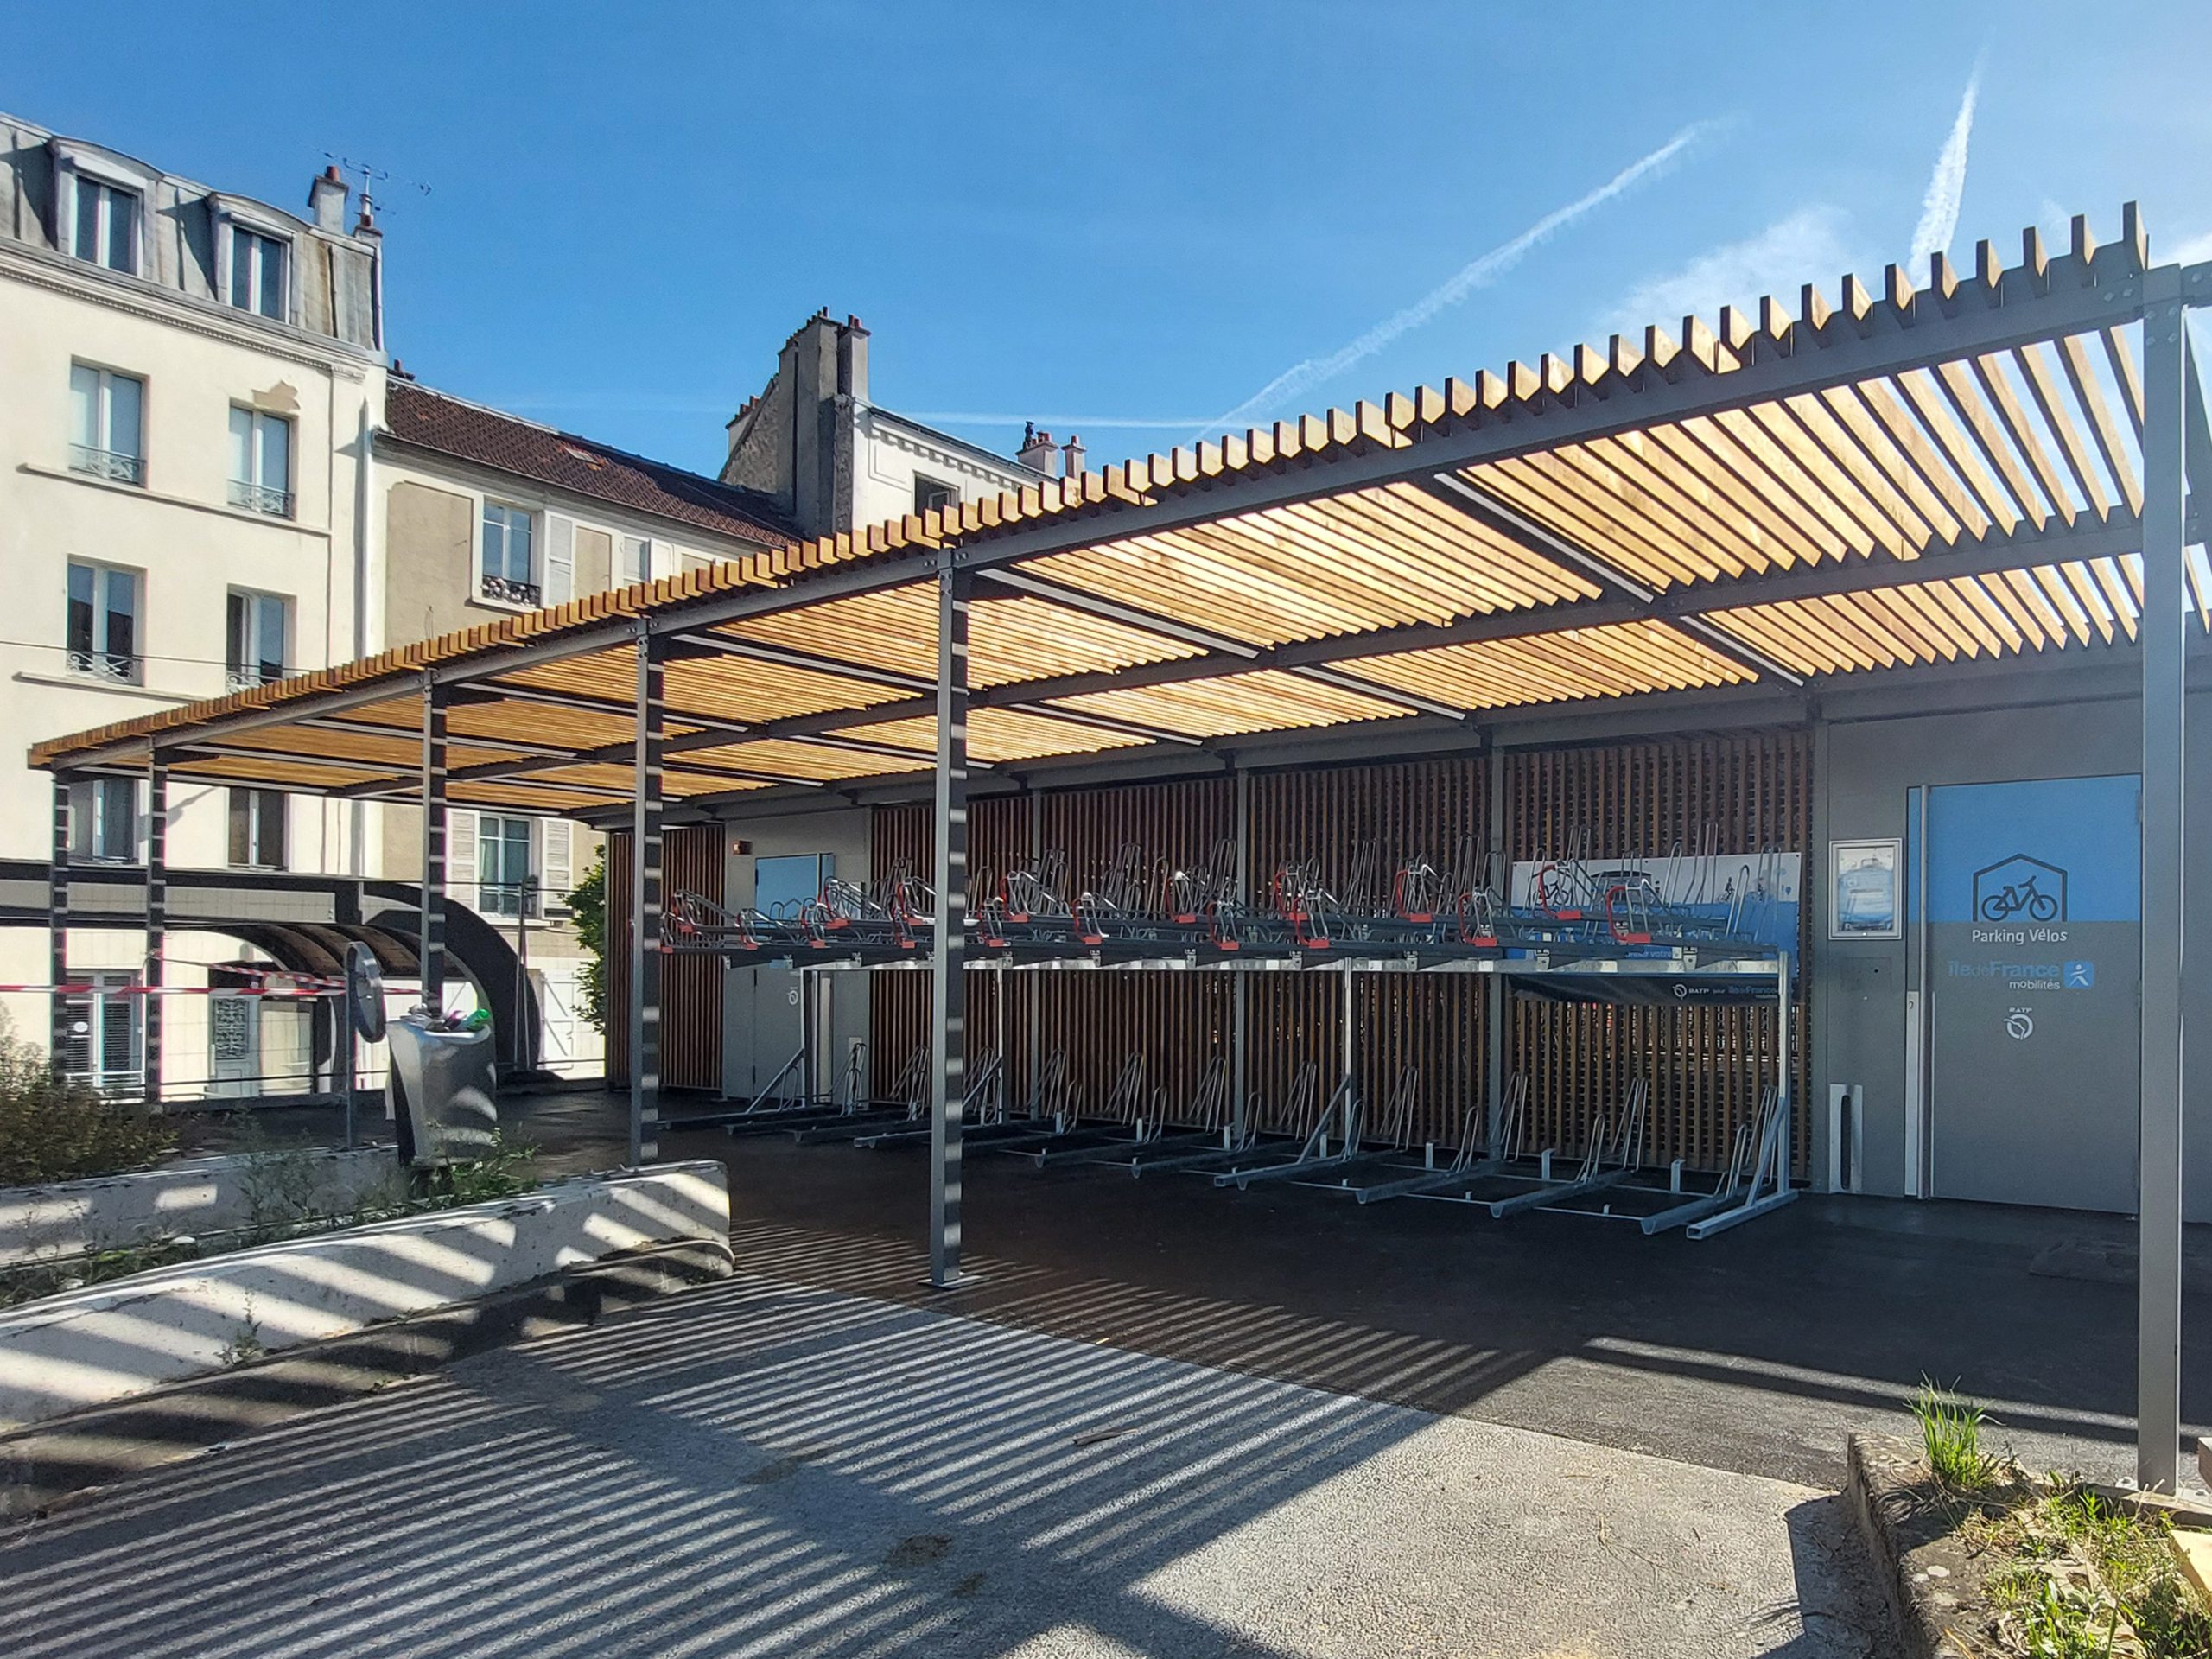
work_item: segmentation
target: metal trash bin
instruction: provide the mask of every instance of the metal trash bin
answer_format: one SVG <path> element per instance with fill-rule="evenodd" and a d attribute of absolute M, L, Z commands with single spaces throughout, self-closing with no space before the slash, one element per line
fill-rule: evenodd
<path fill-rule="evenodd" d="M 402 1164 L 429 1168 L 483 1157 L 493 1151 L 499 1137 L 492 1028 L 487 1025 L 475 1030 L 448 1028 L 417 1011 L 389 1022 L 385 1033 L 390 1056 L 390 1081 Z"/>

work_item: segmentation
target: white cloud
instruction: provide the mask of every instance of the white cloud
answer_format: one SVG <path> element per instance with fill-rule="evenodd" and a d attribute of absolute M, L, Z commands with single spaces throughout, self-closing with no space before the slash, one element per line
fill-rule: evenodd
<path fill-rule="evenodd" d="M 1666 168 L 1713 128 L 1712 123 L 1697 123 L 1681 130 L 1668 142 L 1577 200 L 1544 216 L 1511 239 L 1482 254 L 1416 302 L 1382 321 L 1345 346 L 1323 358 L 1302 359 L 1202 429 L 1208 431 L 1230 430 L 1282 408 L 1291 398 L 1329 380 L 1505 273 L 1554 234 Z"/>
<path fill-rule="evenodd" d="M 1923 270 L 1934 252 L 1948 252 L 1956 231 L 1966 179 L 1969 143 L 1975 114 L 1980 70 L 1978 63 L 1969 79 L 1959 111 L 1927 185 L 1921 216 L 1914 234 L 1910 256 L 1915 270 Z"/>
<path fill-rule="evenodd" d="M 1805 207 L 1751 238 L 1711 249 L 1677 270 L 1645 279 L 1630 290 L 1592 332 L 1636 334 L 1650 323 L 1671 329 L 1683 316 L 1694 314 L 1711 321 L 1723 303 L 1748 307 L 1769 294 L 1794 302 L 1802 284 L 1809 280 L 1831 289 L 1840 274 L 1851 268 L 1848 215 L 1832 205 Z"/>

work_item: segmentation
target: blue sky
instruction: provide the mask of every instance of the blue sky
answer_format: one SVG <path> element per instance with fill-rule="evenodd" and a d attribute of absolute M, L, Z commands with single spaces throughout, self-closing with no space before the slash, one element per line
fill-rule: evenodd
<path fill-rule="evenodd" d="M 216 185 L 298 208 L 327 151 L 384 168 L 390 344 L 424 382 L 683 465 L 714 471 L 727 416 L 767 378 L 780 340 L 818 306 L 870 325 L 876 400 L 1008 448 L 1024 416 L 1084 434 L 1094 461 L 1169 447 L 1233 411 L 1241 425 L 1383 393 L 1740 300 L 1903 258 L 1955 218 L 1955 256 L 1986 235 L 2015 257 L 2020 227 L 2082 211 L 2109 238 L 2123 199 L 2142 200 L 2158 253 L 2212 256 L 2212 8 L 2200 4 L 1737 5 L 1038 4 L 137 6 L 15 8 L 0 60 L 0 108 Z"/>

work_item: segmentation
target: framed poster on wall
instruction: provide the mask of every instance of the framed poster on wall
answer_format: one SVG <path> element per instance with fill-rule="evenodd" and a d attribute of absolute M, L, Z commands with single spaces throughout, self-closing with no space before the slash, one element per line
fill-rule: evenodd
<path fill-rule="evenodd" d="M 1857 939 L 1896 940 L 1904 937 L 1899 874 L 1902 842 L 1896 838 L 1832 841 L 1830 844 L 1830 899 L 1827 936 L 1833 940 Z"/>

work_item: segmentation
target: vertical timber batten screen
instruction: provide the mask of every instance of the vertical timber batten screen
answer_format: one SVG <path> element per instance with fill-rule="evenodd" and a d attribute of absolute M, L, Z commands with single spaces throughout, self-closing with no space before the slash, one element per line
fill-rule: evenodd
<path fill-rule="evenodd" d="M 1503 842 L 1508 859 L 1564 855 L 1581 838 L 1590 857 L 1653 856 L 1694 849 L 1710 824 L 1722 854 L 1801 853 L 1810 882 L 1811 734 L 1789 731 L 1506 754 Z M 1576 1006 L 1514 999 L 1503 1034 L 1507 1070 L 1528 1075 L 1535 1142 L 1578 1152 L 1597 1113 L 1640 1076 L 1652 1090 L 1649 1160 L 1713 1171 L 1726 1166 L 1737 1126 L 1751 1122 L 1773 1063 L 1776 1016 L 1771 1005 L 1689 1007 Z M 1447 870 L 1464 838 L 1482 848 L 1491 830 L 1487 757 L 1470 756 L 1255 774 L 1250 779 L 1248 834 L 1253 897 L 1261 897 L 1281 862 L 1314 859 L 1340 891 L 1361 842 L 1377 844 L 1378 883 L 1416 855 Z M 1062 1050 L 1089 1111 L 1098 1113 L 1128 1053 L 1145 1056 L 1148 1086 L 1166 1085 L 1171 1103 L 1187 1100 L 1208 1058 L 1230 1052 L 1230 976 L 1130 973 L 1041 975 L 1040 1057 Z M 1456 1144 L 1466 1109 L 1483 1100 L 1489 1032 L 1478 976 L 1374 974 L 1357 976 L 1358 1071 L 1369 1100 L 1381 1100 L 1403 1065 L 1421 1072 L 1419 1139 Z M 1228 778 L 1051 791 L 1035 798 L 1037 845 L 1065 851 L 1074 889 L 1096 883 L 1122 843 L 1137 844 L 1151 864 L 1201 859 L 1236 831 L 1234 784 Z M 1338 1072 L 1340 979 L 1319 974 L 1251 976 L 1247 1079 L 1272 1128 L 1299 1065 L 1313 1060 L 1325 1092 Z M 877 1089 L 886 1091 L 928 1029 L 928 986 L 919 973 L 874 976 L 871 1039 Z M 1029 1073 L 1024 976 L 1004 976 L 1010 1019 L 997 1012 L 998 975 L 971 975 L 971 1018 L 978 1046 L 1006 1053 L 1010 1100 L 1018 1103 Z M 1030 855 L 1029 798 L 1001 797 L 976 802 L 975 862 L 980 882 Z M 928 866 L 928 809 L 904 804 L 876 809 L 874 876 Z M 1808 977 L 1802 969 L 1793 1013 L 1796 1173 L 1804 1174 L 1809 1145 Z M 1800 964 L 1807 944 L 1801 903 Z"/>
<path fill-rule="evenodd" d="M 1507 857 L 1520 860 L 1550 857 L 1637 858 L 1696 850 L 1709 825 L 1721 855 L 1756 855 L 1769 849 L 1803 855 L 1801 884 L 1818 879 L 1809 844 L 1812 756 L 1810 731 L 1794 731 L 1508 754 L 1504 806 Z M 1580 1151 L 1593 1119 L 1640 1075 L 1650 1087 L 1650 1126 L 1644 1159 L 1659 1166 L 1680 1156 L 1694 1170 L 1725 1167 L 1738 1124 L 1751 1122 L 1774 1063 L 1776 1011 L 1772 1004 L 1677 1007 L 1557 1004 L 1516 997 L 1510 1008 L 1508 1067 L 1529 1077 L 1531 1136 L 1536 1145 Z M 1792 1007 L 1794 1174 L 1805 1175 L 1811 1142 L 1808 927 L 1813 907 L 1801 892 L 1798 989 Z"/>
<path fill-rule="evenodd" d="M 712 957 L 671 955 L 662 957 L 660 1072 L 662 1086 L 721 1091 L 722 1037 L 721 964 Z M 617 830 L 606 836 L 607 988 L 606 1077 L 609 1085 L 627 1082 L 629 1072 L 631 835 Z M 725 899 L 721 828 L 715 825 L 670 827 L 663 833 L 664 893 L 693 892 L 718 904 Z"/>

